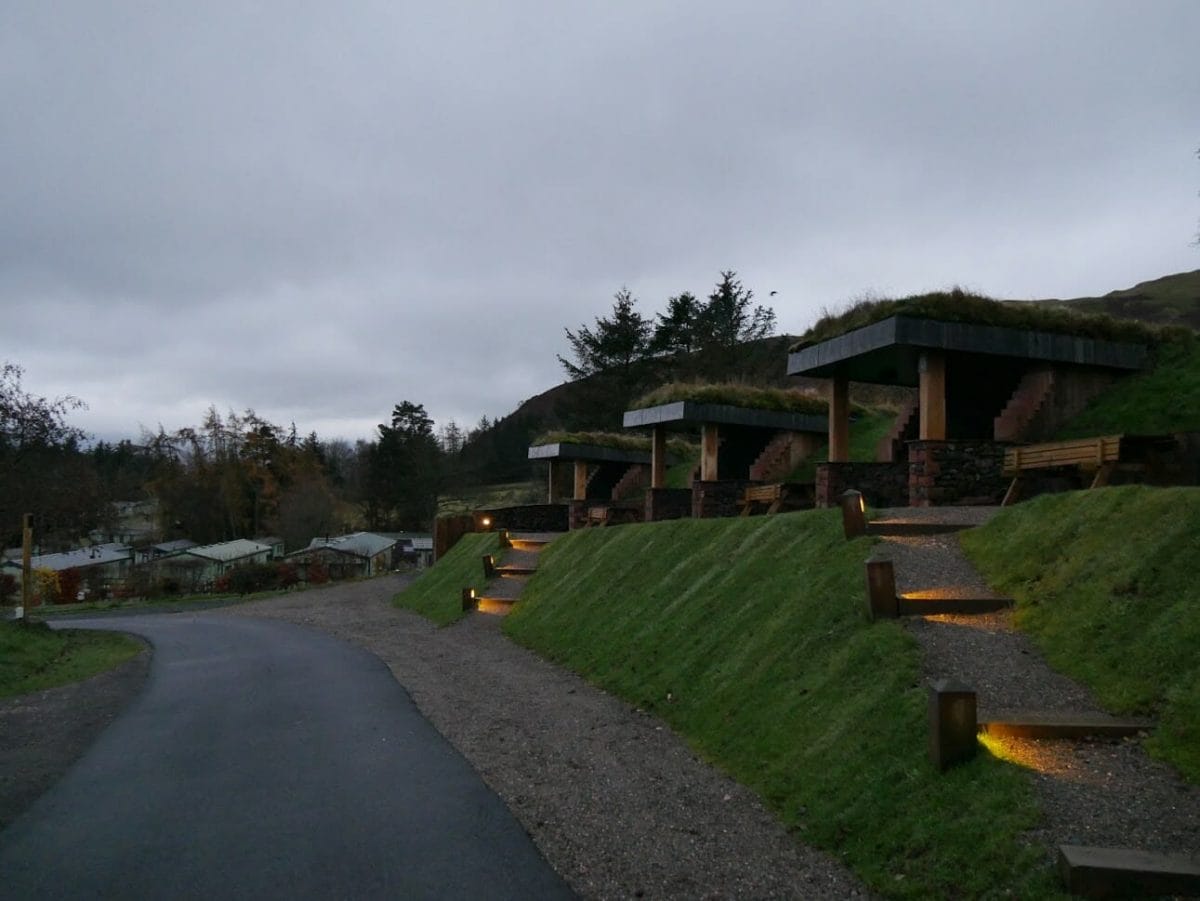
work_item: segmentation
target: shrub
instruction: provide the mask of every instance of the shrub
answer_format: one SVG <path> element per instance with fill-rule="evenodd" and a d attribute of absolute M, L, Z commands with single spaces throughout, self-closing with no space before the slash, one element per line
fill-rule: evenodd
<path fill-rule="evenodd" d="M 229 589 L 241 595 L 273 589 L 278 586 L 278 571 L 276 565 L 271 563 L 254 563 L 236 567 L 229 572 Z"/>
<path fill-rule="evenodd" d="M 324 584 L 330 581 L 330 576 L 328 568 L 325 564 L 319 561 L 315 561 L 308 564 L 306 571 L 306 581 L 311 584 Z"/>
<path fill-rule="evenodd" d="M 16 578 L 12 574 L 6 573 L 0 573 L 0 603 L 10 603 L 15 601 L 17 597 L 19 588 L 19 584 Z"/>
<path fill-rule="evenodd" d="M 276 564 L 276 582 L 278 587 L 282 589 L 287 589 L 292 587 L 299 583 L 300 579 L 298 571 L 296 566 L 289 562 L 280 562 Z"/>

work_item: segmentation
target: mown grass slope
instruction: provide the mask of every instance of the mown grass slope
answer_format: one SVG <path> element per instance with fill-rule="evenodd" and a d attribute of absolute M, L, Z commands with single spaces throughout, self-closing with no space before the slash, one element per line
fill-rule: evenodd
<path fill-rule="evenodd" d="M 461 592 L 464 587 L 482 587 L 483 577 L 481 557 L 486 554 L 497 552 L 499 547 L 497 532 L 465 534 L 450 551 L 433 566 L 426 570 L 393 600 L 396 605 L 420 613 L 440 625 L 446 625 L 459 619 L 464 615 L 461 606 Z"/>
<path fill-rule="evenodd" d="M 1160 724 L 1148 743 L 1149 750 L 1175 765 L 1191 781 L 1200 783 L 1200 573 L 1200 489 L 1128 486 L 1043 496 L 1005 510 L 985 526 L 961 536 L 966 552 L 994 586 L 1018 600 L 1016 619 L 1021 628 L 1031 633 L 1051 664 L 1091 687 L 1105 706 L 1115 712 L 1155 714 Z"/>
<path fill-rule="evenodd" d="M 1040 854 L 1017 841 L 1038 815 L 1025 774 L 983 753 L 969 765 L 938 775 L 925 757 L 927 688 L 920 683 L 918 647 L 896 622 L 867 623 L 863 615 L 863 562 L 870 552 L 870 538 L 845 542 L 836 511 L 814 511 L 748 519 L 686 520 L 571 533 L 548 547 L 505 629 L 515 639 L 667 721 L 706 757 L 758 792 L 800 839 L 837 853 L 877 890 L 892 897 L 977 897 L 1008 888 L 1019 897 L 1054 895 L 1053 879 Z"/>
<path fill-rule="evenodd" d="M 108 632 L 76 630 L 52 630 L 43 623 L 0 622 L 0 698 L 11 697 L 84 679 L 116 666 L 138 654 L 144 647 L 130 636 Z"/>
<path fill-rule="evenodd" d="M 1143 373 L 1122 379 L 1064 427 L 1058 437 L 1067 438 L 1116 433 L 1147 434 L 1163 434 L 1200 429 L 1200 341 L 1170 342 L 1159 349 L 1155 367 Z"/>

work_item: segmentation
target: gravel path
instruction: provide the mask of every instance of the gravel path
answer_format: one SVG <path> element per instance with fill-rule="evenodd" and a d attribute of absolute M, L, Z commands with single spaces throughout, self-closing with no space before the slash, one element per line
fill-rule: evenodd
<path fill-rule="evenodd" d="M 441 630 L 416 615 L 391 607 L 390 598 L 405 585 L 405 577 L 387 577 L 256 602 L 220 612 L 224 615 L 272 617 L 316 627 L 363 646 L 384 660 L 424 713 L 467 758 L 520 819 L 546 857 L 580 895 L 589 898 L 769 898 L 840 898 L 868 896 L 861 884 L 836 861 L 795 841 L 752 793 L 693 755 L 684 742 L 657 720 L 592 687 L 582 679 L 515 645 L 500 632 L 500 618 L 476 614 Z"/>
<path fill-rule="evenodd" d="M 996 745 L 1003 755 L 1030 769 L 1043 808 L 1043 821 L 1029 836 L 1050 850 L 1060 844 L 1105 845 L 1193 853 L 1200 848 L 1200 790 L 1186 784 L 1171 768 L 1147 757 L 1139 740 L 1103 741 L 1005 739 Z M 1018 710 L 1103 712 L 1089 690 L 1051 669 L 1028 637 L 1014 628 L 1011 610 L 980 616 L 949 615 L 905 618 L 904 624 L 923 649 L 923 676 L 929 681 L 953 677 L 976 689 L 982 717 Z M 894 560 L 898 592 L 949 596 L 996 597 L 962 553 L 956 534 L 884 538 L 876 556 Z M 999 508 L 928 508 L 879 511 L 880 520 L 982 524 Z"/>

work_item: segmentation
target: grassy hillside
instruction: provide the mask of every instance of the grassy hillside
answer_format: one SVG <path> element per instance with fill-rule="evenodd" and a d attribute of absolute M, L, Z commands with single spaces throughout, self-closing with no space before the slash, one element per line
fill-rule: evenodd
<path fill-rule="evenodd" d="M 1108 433 L 1161 434 L 1200 429 L 1200 341 L 1169 343 L 1159 350 L 1157 366 L 1147 372 L 1124 379 L 1100 397 L 1078 416 L 1066 425 L 1057 438 L 1085 437 Z"/>
<path fill-rule="evenodd" d="M 843 857 L 872 887 L 886 895 L 911 898 L 983 896 L 1003 886 L 1019 897 L 1054 895 L 1053 879 L 1038 853 L 1018 839 L 1038 816 L 1025 774 L 987 755 L 941 776 L 925 757 L 927 689 L 920 683 L 918 647 L 896 622 L 868 623 L 863 616 L 863 562 L 870 552 L 870 538 L 845 542 L 836 511 L 813 511 L 751 519 L 689 520 L 574 532 L 550 545 L 505 628 L 516 640 L 573 669 L 626 700 L 663 718 L 702 754 L 757 791 L 799 837 Z"/>
<path fill-rule="evenodd" d="M 467 534 L 440 560 L 421 575 L 393 600 L 396 605 L 423 615 L 440 625 L 446 625 L 462 617 L 461 592 L 464 587 L 482 587 L 483 577 L 481 557 L 485 554 L 497 552 L 499 547 L 497 532 Z"/>
<path fill-rule="evenodd" d="M 1200 330 L 1200 270 L 1166 276 L 1137 284 L 1131 288 L 1114 291 L 1100 297 L 1086 297 L 1067 300 L 1048 300 L 1041 303 L 1061 305 L 1082 312 L 1099 313 L 1161 325 L 1183 325 Z"/>
<path fill-rule="evenodd" d="M 963 535 L 963 547 L 992 584 L 1018 600 L 1017 622 L 1033 636 L 1051 664 L 1092 687 L 1102 702 L 1114 712 L 1156 713 L 1161 724 L 1148 744 L 1151 751 L 1177 766 L 1191 781 L 1200 783 L 1200 578 L 1200 489 L 1129 486 L 1041 497 L 1005 510 L 984 527 Z"/>

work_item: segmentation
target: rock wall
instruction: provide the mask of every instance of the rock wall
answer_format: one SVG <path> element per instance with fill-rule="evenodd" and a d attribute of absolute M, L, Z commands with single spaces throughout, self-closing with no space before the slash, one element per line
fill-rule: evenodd
<path fill-rule="evenodd" d="M 746 486 L 758 483 L 745 479 L 733 479 L 716 481 L 695 481 L 692 490 L 692 517 L 703 518 L 735 516 L 740 512 L 739 500 Z"/>
<path fill-rule="evenodd" d="M 1010 481 L 1002 473 L 1005 444 L 981 439 L 962 439 L 949 441 L 913 441 L 908 443 L 908 503 L 912 506 L 931 506 L 977 504 L 998 504 L 1003 498 Z"/>
<path fill-rule="evenodd" d="M 650 522 L 690 517 L 692 513 L 693 489 L 686 489 L 653 488 L 647 490 L 645 497 L 645 521 Z"/>
<path fill-rule="evenodd" d="M 841 493 L 853 489 L 861 492 L 869 505 L 876 507 L 909 506 L 909 465 L 905 462 L 826 462 L 817 464 L 815 480 L 815 499 L 817 507 L 833 507 L 839 505 Z"/>

